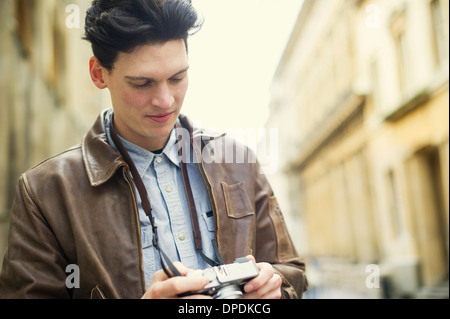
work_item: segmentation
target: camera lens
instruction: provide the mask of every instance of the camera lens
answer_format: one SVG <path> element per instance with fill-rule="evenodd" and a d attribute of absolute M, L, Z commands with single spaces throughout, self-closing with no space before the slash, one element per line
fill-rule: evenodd
<path fill-rule="evenodd" d="M 233 285 L 230 285 L 219 288 L 217 291 L 213 296 L 214 299 L 243 299 L 243 294 L 239 286 Z"/>

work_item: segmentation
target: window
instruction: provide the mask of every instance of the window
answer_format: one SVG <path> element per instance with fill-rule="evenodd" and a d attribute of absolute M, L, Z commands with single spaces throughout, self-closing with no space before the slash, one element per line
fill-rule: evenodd
<path fill-rule="evenodd" d="M 372 103 L 374 108 L 376 109 L 380 107 L 380 89 L 379 74 L 378 61 L 374 58 L 373 58 L 370 65 L 371 86 L 372 88 Z"/>
<path fill-rule="evenodd" d="M 353 72 L 351 42 L 350 26 L 347 21 L 342 19 L 336 23 L 333 29 L 332 39 L 333 43 L 332 49 L 333 59 L 333 73 L 335 84 L 335 92 L 338 97 L 348 90 L 353 79 Z"/>
<path fill-rule="evenodd" d="M 20 42 L 22 53 L 26 59 L 31 54 L 32 44 L 32 29 L 33 25 L 32 20 L 32 13 L 34 9 L 34 1 L 26 0 L 17 0 L 15 3 L 15 16 L 17 24 L 17 28 L 18 36 Z"/>
<path fill-rule="evenodd" d="M 397 60 L 399 80 L 399 86 L 401 91 L 404 91 L 409 85 L 410 79 L 411 81 L 410 70 L 409 72 L 411 66 L 408 62 L 408 45 L 406 29 L 406 18 L 404 12 L 400 13 L 402 14 L 398 14 L 391 26 L 391 29 L 393 37 L 395 48 Z"/>
<path fill-rule="evenodd" d="M 56 101 L 56 107 L 59 107 L 65 104 L 66 82 L 66 32 L 66 28 L 63 19 L 64 16 L 60 14 L 62 9 L 60 6 L 56 5 L 53 12 L 53 18 L 48 26 L 50 28 L 52 59 L 51 57 L 48 73 L 48 79 L 50 84 L 54 90 Z"/>
<path fill-rule="evenodd" d="M 401 216 L 399 199 L 396 182 L 396 178 L 393 170 L 389 170 L 387 176 L 388 189 L 387 187 L 388 195 L 389 209 L 391 216 L 392 226 L 395 237 L 398 237 L 403 231 L 403 226 Z"/>
<path fill-rule="evenodd" d="M 444 23 L 443 18 L 443 14 L 440 0 L 432 0 L 430 3 L 431 18 L 432 28 L 433 36 L 432 34 L 434 57 L 436 66 L 440 66 L 445 59 L 448 54 L 446 47 L 446 39 Z"/>

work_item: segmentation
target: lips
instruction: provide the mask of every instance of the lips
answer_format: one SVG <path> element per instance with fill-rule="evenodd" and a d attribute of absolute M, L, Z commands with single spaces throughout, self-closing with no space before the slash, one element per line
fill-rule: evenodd
<path fill-rule="evenodd" d="M 149 118 L 158 123 L 163 123 L 169 120 L 173 114 L 173 112 L 169 113 L 167 113 L 156 115 L 147 116 L 145 117 Z"/>

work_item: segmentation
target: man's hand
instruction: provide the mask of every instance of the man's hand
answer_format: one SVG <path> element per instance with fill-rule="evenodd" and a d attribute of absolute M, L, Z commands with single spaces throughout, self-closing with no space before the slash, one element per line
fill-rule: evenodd
<path fill-rule="evenodd" d="M 244 289 L 245 293 L 244 295 L 244 299 L 281 299 L 281 287 L 282 281 L 280 276 L 274 272 L 273 267 L 268 263 L 256 263 L 260 271 L 259 275 L 251 280 L 245 284 Z M 253 256 L 250 255 L 245 257 L 256 262 Z"/>
<path fill-rule="evenodd" d="M 154 273 L 150 286 L 142 298 L 143 299 L 180 299 L 179 295 L 188 292 L 200 290 L 210 282 L 206 277 L 183 277 L 188 273 L 189 269 L 180 263 L 175 261 L 174 265 L 183 276 L 168 278 L 162 269 Z M 183 299 L 211 299 L 211 297 L 206 295 L 192 295 L 183 297 Z"/>

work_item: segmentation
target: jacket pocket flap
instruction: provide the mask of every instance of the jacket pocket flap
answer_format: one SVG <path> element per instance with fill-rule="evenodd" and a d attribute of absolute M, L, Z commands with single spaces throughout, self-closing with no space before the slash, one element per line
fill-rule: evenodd
<path fill-rule="evenodd" d="M 228 216 L 234 218 L 240 218 L 251 215 L 254 215 L 254 210 L 251 204 L 246 190 L 242 182 L 234 185 L 229 185 L 225 182 L 221 182 L 222 187 L 223 189 L 225 202 Z"/>

